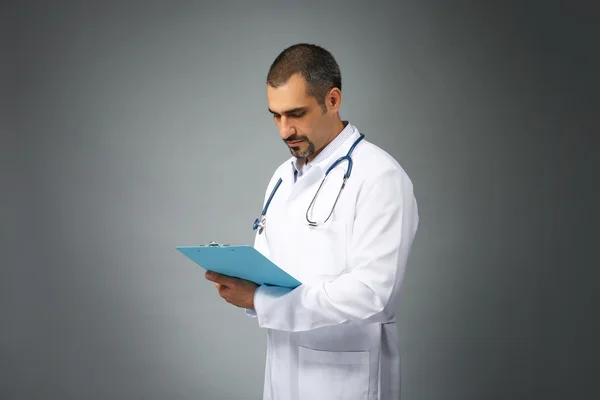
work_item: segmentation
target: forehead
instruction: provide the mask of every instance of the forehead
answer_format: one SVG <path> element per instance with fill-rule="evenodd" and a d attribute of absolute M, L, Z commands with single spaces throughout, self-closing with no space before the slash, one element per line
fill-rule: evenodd
<path fill-rule="evenodd" d="M 312 105 L 315 100 L 312 96 L 308 96 L 305 81 L 300 75 L 293 75 L 285 84 L 276 88 L 267 84 L 267 96 L 269 108 L 275 112 L 281 112 L 290 109 Z"/>

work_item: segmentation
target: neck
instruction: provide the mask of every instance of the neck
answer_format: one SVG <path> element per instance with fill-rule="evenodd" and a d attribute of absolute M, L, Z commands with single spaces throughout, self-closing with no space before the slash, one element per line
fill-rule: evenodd
<path fill-rule="evenodd" d="M 349 121 L 343 121 L 340 119 L 338 119 L 335 124 L 332 130 L 332 134 L 321 148 L 315 151 L 311 156 L 304 159 L 304 164 L 306 164 L 313 160 L 316 156 L 336 138 L 343 130 L 347 125 Z"/>

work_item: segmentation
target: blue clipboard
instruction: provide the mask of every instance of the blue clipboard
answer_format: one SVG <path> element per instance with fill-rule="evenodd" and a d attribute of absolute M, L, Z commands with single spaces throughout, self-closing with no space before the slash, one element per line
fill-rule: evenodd
<path fill-rule="evenodd" d="M 234 277 L 251 281 L 259 285 L 279 286 L 293 289 L 301 285 L 299 281 L 281 269 L 253 247 L 248 245 L 227 245 L 209 244 L 211 245 L 187 246 L 177 246 L 176 249 L 200 266 L 206 270 L 215 272 Z"/>

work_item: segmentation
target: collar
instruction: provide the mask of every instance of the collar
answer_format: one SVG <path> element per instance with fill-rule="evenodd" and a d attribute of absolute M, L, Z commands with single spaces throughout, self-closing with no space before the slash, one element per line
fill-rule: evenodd
<path fill-rule="evenodd" d="M 345 126 L 343 130 L 337 135 L 335 139 L 324 148 L 312 161 L 307 164 L 302 164 L 304 161 L 294 157 L 291 159 L 291 163 L 295 180 L 303 175 L 315 165 L 317 165 L 331 156 L 345 142 L 356 132 L 356 128 L 347 121 L 344 121 Z"/>

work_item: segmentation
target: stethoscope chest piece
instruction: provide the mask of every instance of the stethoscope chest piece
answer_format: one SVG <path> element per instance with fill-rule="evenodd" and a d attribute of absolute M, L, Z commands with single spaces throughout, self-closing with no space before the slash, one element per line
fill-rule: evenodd
<path fill-rule="evenodd" d="M 260 218 L 256 218 L 255 222 L 254 220 L 253 230 L 257 230 L 258 228 L 258 233 L 261 234 L 262 234 L 263 231 L 265 226 L 266 220 L 265 216 L 263 215 L 262 214 Z"/>

